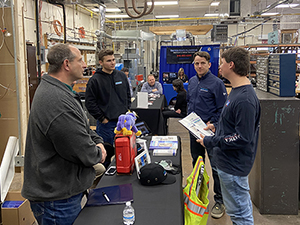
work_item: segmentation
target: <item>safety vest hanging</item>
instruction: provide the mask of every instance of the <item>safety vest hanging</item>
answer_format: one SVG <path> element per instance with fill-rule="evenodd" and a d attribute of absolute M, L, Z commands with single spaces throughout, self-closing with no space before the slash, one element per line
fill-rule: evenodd
<path fill-rule="evenodd" d="M 205 169 L 205 165 L 201 156 L 199 156 L 191 174 L 187 179 L 187 186 L 183 189 L 184 203 L 185 225 L 206 225 L 209 213 L 208 208 L 209 202 L 208 197 L 209 187 L 208 189 L 209 177 Z"/>

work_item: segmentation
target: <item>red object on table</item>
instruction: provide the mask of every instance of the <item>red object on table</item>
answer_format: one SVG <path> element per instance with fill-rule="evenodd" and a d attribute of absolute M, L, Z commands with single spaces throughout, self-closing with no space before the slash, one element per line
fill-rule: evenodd
<path fill-rule="evenodd" d="M 132 173 L 134 168 L 134 158 L 136 157 L 137 153 L 136 142 L 136 138 L 135 134 L 128 136 L 120 135 L 120 134 L 115 136 L 115 151 L 116 163 L 117 173 L 128 174 Z"/>

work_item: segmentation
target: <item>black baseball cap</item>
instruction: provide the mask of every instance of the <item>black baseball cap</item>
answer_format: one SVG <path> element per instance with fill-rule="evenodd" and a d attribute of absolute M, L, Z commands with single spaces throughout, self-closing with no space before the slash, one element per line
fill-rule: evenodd
<path fill-rule="evenodd" d="M 143 185 L 150 186 L 160 184 L 171 184 L 176 182 L 176 180 L 175 176 L 172 175 L 167 173 L 161 165 L 155 163 L 151 163 L 144 166 L 140 169 L 140 183 Z"/>

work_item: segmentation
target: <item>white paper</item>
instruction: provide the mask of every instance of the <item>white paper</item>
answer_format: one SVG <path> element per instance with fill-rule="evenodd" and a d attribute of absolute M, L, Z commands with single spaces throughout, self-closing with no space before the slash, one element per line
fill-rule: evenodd
<path fill-rule="evenodd" d="M 210 130 L 204 130 L 207 126 L 203 121 L 196 113 L 193 112 L 181 120 L 178 121 L 191 132 L 196 138 L 201 139 L 200 133 L 201 134 L 205 136 L 211 136 L 215 134 Z"/>
<path fill-rule="evenodd" d="M 137 108 L 148 108 L 148 93 L 146 92 L 137 92 Z"/>

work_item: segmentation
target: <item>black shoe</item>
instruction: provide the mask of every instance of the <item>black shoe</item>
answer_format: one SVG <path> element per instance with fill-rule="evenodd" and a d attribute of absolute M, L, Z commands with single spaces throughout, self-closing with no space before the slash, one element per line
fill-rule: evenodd
<path fill-rule="evenodd" d="M 216 219 L 218 219 L 222 217 L 223 216 L 225 212 L 225 208 L 224 204 L 217 202 L 216 202 L 212 209 L 211 214 L 212 217 Z"/>

